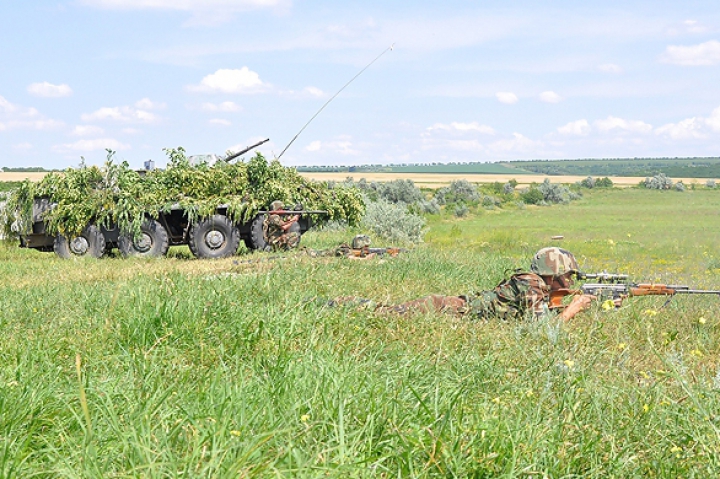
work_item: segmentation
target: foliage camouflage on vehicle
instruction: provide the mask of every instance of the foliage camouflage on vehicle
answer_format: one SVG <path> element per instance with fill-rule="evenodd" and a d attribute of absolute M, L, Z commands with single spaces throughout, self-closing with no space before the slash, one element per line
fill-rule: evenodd
<path fill-rule="evenodd" d="M 276 199 L 292 205 L 300 203 L 307 209 L 328 211 L 327 217 L 317 217 L 317 222 L 332 220 L 344 220 L 353 225 L 357 224 L 364 214 L 365 206 L 357 189 L 308 180 L 299 175 L 294 168 L 284 167 L 276 160 L 268 161 L 259 153 L 246 162 L 190 165 L 183 148 L 165 150 L 169 158 L 167 169 L 148 171 L 143 175 L 131 169 L 127 162 L 115 162 L 111 150 L 103 167 L 82 165 L 78 168 L 70 168 L 61 173 L 50 173 L 37 183 L 25 181 L 8 197 L 7 209 L 10 213 L 4 220 L 3 229 L 7 232 L 26 233 L 32 224 L 32 203 L 34 198 L 47 198 L 56 205 L 43 216 L 50 234 L 76 235 L 90 223 L 108 226 L 115 223 L 123 233 L 137 233 L 146 214 L 152 216 L 161 211 L 168 211 L 175 205 L 185 210 L 191 223 L 200 218 L 214 214 L 218 205 L 227 205 L 227 214 L 233 221 L 247 221 Z"/>

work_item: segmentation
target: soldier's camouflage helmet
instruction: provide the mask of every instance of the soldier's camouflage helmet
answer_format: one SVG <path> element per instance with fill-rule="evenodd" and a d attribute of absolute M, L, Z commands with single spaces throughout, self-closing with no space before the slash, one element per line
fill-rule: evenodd
<path fill-rule="evenodd" d="M 284 204 L 282 201 L 278 200 L 274 201 L 273 201 L 270 206 L 271 211 L 276 211 L 285 209 L 284 208 Z"/>
<path fill-rule="evenodd" d="M 371 243 L 371 240 L 369 236 L 365 235 L 357 235 L 353 238 L 352 243 L 352 248 L 355 249 L 360 249 L 365 247 L 369 247 Z"/>
<path fill-rule="evenodd" d="M 531 271 L 542 276 L 559 276 L 571 272 L 576 274 L 579 270 L 577 262 L 573 254 L 566 250 L 556 247 L 547 247 L 538 251 L 534 256 L 531 262 Z"/>

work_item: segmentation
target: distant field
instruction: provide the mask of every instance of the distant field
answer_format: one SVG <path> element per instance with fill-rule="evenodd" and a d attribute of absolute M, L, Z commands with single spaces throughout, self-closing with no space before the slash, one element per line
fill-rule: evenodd
<path fill-rule="evenodd" d="M 320 181 L 342 181 L 349 177 L 357 181 L 364 177 L 367 181 L 386 182 L 401 179 L 410 179 L 419 187 L 437 188 L 449 185 L 453 181 L 464 179 L 474 183 L 490 183 L 499 182 L 504 183 L 514 178 L 521 185 L 543 182 L 547 178 L 553 183 L 574 183 L 587 177 L 585 176 L 556 176 L 527 174 L 523 175 L 503 174 L 443 174 L 421 173 L 341 173 L 299 172 L 304 177 Z M 635 186 L 643 179 L 637 177 L 612 177 L 613 184 L 620 187 Z M 687 185 L 696 182 L 703 185 L 706 180 L 693 178 L 673 178 L 674 182 L 681 180 Z"/>
<path fill-rule="evenodd" d="M 720 158 L 710 157 L 706 158 L 642 158 L 608 159 L 549 160 L 517 161 L 502 163 L 505 167 L 515 168 L 538 174 L 558 175 L 605 176 L 632 176 L 641 177 L 652 176 L 658 173 L 663 173 L 670 177 L 715 178 L 720 178 Z"/>

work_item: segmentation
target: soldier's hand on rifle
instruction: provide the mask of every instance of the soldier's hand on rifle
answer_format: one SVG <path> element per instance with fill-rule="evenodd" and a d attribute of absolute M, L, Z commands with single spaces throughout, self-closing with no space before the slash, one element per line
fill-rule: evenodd
<path fill-rule="evenodd" d="M 593 301 L 597 299 L 597 296 L 586 294 L 574 296 L 572 301 L 563 311 L 560 315 L 561 319 L 567 321 L 573 318 L 577 314 L 582 311 L 588 309 Z"/>

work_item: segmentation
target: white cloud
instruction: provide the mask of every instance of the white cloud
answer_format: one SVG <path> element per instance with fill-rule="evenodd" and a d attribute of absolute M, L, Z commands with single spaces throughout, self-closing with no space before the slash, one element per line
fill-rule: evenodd
<path fill-rule="evenodd" d="M 571 122 L 556 129 L 561 134 L 566 135 L 570 135 L 585 136 L 590 132 L 591 128 L 587 120 L 586 119 L 583 119 Z"/>
<path fill-rule="evenodd" d="M 212 92 L 235 93 L 243 94 L 256 93 L 266 90 L 269 85 L 261 81 L 258 74 L 248 69 L 249 68 L 245 66 L 240 69 L 219 69 L 215 73 L 205 76 L 198 85 L 187 86 L 190 91 L 205 92 Z"/>
<path fill-rule="evenodd" d="M 648 133 L 653 130 L 651 125 L 639 120 L 626 120 L 618 117 L 608 116 L 608 118 L 603 120 L 597 120 L 593 123 L 597 129 L 602 132 L 608 132 L 616 130 L 638 133 Z"/>
<path fill-rule="evenodd" d="M 452 122 L 448 124 L 437 123 L 427 128 L 428 131 L 436 130 L 451 131 L 468 132 L 475 131 L 483 134 L 494 135 L 496 131 L 491 127 L 486 125 L 482 125 L 476 122 L 466 123 L 456 122 Z"/>
<path fill-rule="evenodd" d="M 72 95 L 72 89 L 67 84 L 55 85 L 48 82 L 44 82 L 40 83 L 32 83 L 27 87 L 27 91 L 34 96 L 43 97 L 66 97 Z"/>
<path fill-rule="evenodd" d="M 709 118 L 705 119 L 705 122 L 713 131 L 720 132 L 720 107 L 714 109 Z"/>
<path fill-rule="evenodd" d="M 165 109 L 167 104 L 160 102 L 154 102 L 147 98 L 143 98 L 135 103 L 135 107 L 139 109 L 144 110 Z"/>
<path fill-rule="evenodd" d="M 323 142 L 316 140 L 311 142 L 305 147 L 305 151 L 314 152 L 319 152 L 350 156 L 358 155 L 360 152 L 353 148 L 352 142 L 344 139 L 333 141 L 327 141 Z"/>
<path fill-rule="evenodd" d="M 618 74 L 623 72 L 623 68 L 618 65 L 610 63 L 606 63 L 608 64 L 602 64 L 597 67 L 599 71 Z"/>
<path fill-rule="evenodd" d="M 25 107 L 11 103 L 5 97 L 0 96 L 0 130 L 15 129 L 32 129 L 43 130 L 59 128 L 65 125 L 63 122 L 46 118 L 45 116 L 39 113 L 37 109 L 30 107 Z"/>
<path fill-rule="evenodd" d="M 661 56 L 661 60 L 666 63 L 687 66 L 702 66 L 715 65 L 720 63 L 720 41 L 712 40 L 697 45 L 689 46 L 667 46 L 665 53 Z"/>
<path fill-rule="evenodd" d="M 32 144 L 27 142 L 23 142 L 23 143 L 14 144 L 12 148 L 18 151 L 28 151 L 34 148 Z"/>
<path fill-rule="evenodd" d="M 305 147 L 306 152 L 307 151 L 312 151 L 310 152 L 319 151 L 322 147 L 322 142 L 318 140 L 314 140 L 316 141 L 313 141 Z"/>
<path fill-rule="evenodd" d="M 307 86 L 303 91 L 307 94 L 314 97 L 321 97 L 325 96 L 325 94 L 321 89 L 311 86 Z"/>
<path fill-rule="evenodd" d="M 119 107 L 104 107 L 99 109 L 94 112 L 80 115 L 83 121 L 95 121 L 110 120 L 124 122 L 134 122 L 149 123 L 159 120 L 156 115 L 145 110 L 127 106 L 123 106 Z"/>
<path fill-rule="evenodd" d="M 219 119 L 215 118 L 217 119 L 211 119 L 210 118 L 209 123 L 213 125 L 226 126 L 230 126 L 233 124 L 229 121 L 224 119 Z"/>
<path fill-rule="evenodd" d="M 507 104 L 514 104 L 518 102 L 518 98 L 514 93 L 510 92 L 497 92 L 496 95 L 497 99 L 502 103 Z"/>
<path fill-rule="evenodd" d="M 114 139 L 108 138 L 102 138 L 104 139 L 80 140 L 76 142 L 67 144 L 57 145 L 53 147 L 54 150 L 60 152 L 87 152 L 99 150 L 110 149 L 118 151 L 132 149 L 129 145 L 120 142 Z"/>
<path fill-rule="evenodd" d="M 557 103 L 561 101 L 562 97 L 558 94 L 552 91 L 544 91 L 546 92 L 542 92 L 539 96 L 539 98 L 542 102 L 551 103 Z"/>
<path fill-rule="evenodd" d="M 91 125 L 76 125 L 71 134 L 77 136 L 91 136 L 100 135 L 104 134 L 104 130 L 99 127 Z"/>
<path fill-rule="evenodd" d="M 526 152 L 534 150 L 541 146 L 541 143 L 532 140 L 515 131 L 511 139 L 502 139 L 488 145 L 488 147 L 491 151 L 500 152 Z"/>
<path fill-rule="evenodd" d="M 703 128 L 704 122 L 700 119 L 694 117 L 686 119 L 674 124 L 667 124 L 657 128 L 655 131 L 656 134 L 668 137 L 674 140 L 697 139 L 706 137 L 702 130 Z"/>
<path fill-rule="evenodd" d="M 241 106 L 231 101 L 226 101 L 218 104 L 211 103 L 207 102 L 202 104 L 201 107 L 202 110 L 210 112 L 236 112 L 242 110 Z"/>

